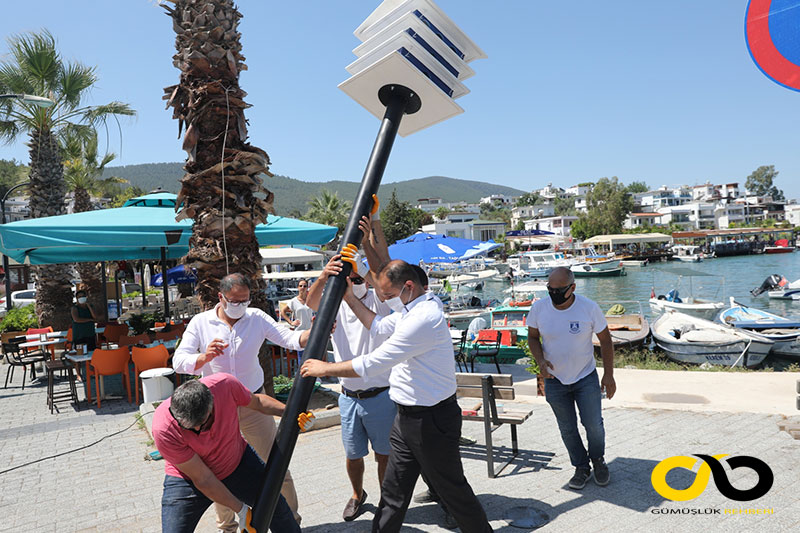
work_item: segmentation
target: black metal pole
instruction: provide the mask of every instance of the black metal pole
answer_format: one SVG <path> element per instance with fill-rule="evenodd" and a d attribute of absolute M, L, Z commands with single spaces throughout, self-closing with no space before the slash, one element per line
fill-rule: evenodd
<path fill-rule="evenodd" d="M 145 279 L 144 273 L 145 271 L 144 263 L 145 264 L 144 260 L 142 260 L 140 271 L 141 273 L 141 285 L 140 283 L 141 288 L 143 304 L 143 311 L 147 306 L 147 301 Z"/>
<path fill-rule="evenodd" d="M 166 255 L 166 248 L 161 246 L 161 256 L 162 278 L 162 282 L 164 302 L 164 310 L 165 320 L 168 325 L 170 322 L 170 314 L 168 292 L 168 281 Z"/>
<path fill-rule="evenodd" d="M 102 313 L 104 317 L 104 322 L 108 322 L 108 309 L 107 286 L 106 264 L 103 260 L 101 263 L 100 261 L 101 271 L 101 277 L 103 300 L 103 308 Z"/>
<path fill-rule="evenodd" d="M 5 278 L 6 302 L 6 310 L 10 311 L 12 307 L 11 296 L 11 285 L 9 267 L 10 269 L 8 256 L 3 253 L 2 262 Z M 14 186 L 7 190 L 0 201 L 0 211 L 2 211 L 2 224 L 6 223 L 5 205 L 9 194 L 17 189 L 29 185 L 29 182 L 25 182 Z M 2 95 L 5 97 L 18 97 L 18 95 Z"/>
<path fill-rule="evenodd" d="M 360 245 L 362 234 L 358 227 L 359 219 L 370 212 L 373 204 L 372 195 L 377 193 L 403 113 L 411 114 L 419 110 L 421 103 L 417 95 L 407 88 L 399 85 L 386 85 L 378 92 L 386 110 L 351 213 L 340 242 L 340 248 L 347 244 Z M 252 524 L 259 533 L 266 533 L 270 523 L 280 494 L 280 490 L 296 443 L 299 431 L 297 420 L 299 415 L 306 411 L 316 378 L 301 378 L 298 369 L 270 455 L 267 461 L 260 491 L 253 512 Z M 344 268 L 340 275 L 328 278 L 303 356 L 304 360 L 311 358 L 322 359 L 326 352 L 328 339 L 342 298 L 346 289 L 346 278 L 351 268 L 348 263 L 344 263 Z"/>

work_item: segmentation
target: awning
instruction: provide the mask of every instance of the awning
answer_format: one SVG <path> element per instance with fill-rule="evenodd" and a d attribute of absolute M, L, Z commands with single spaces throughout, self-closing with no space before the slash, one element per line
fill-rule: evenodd
<path fill-rule="evenodd" d="M 299 248 L 282 247 L 280 248 L 262 248 L 259 250 L 262 257 L 262 264 L 308 263 L 320 262 L 324 260 L 324 254 L 310 251 Z"/>
<path fill-rule="evenodd" d="M 640 234 L 622 234 L 598 235 L 585 240 L 583 244 L 603 244 L 611 246 L 618 245 L 636 244 L 643 243 L 668 243 L 672 241 L 672 236 L 659 233 L 644 233 Z"/>

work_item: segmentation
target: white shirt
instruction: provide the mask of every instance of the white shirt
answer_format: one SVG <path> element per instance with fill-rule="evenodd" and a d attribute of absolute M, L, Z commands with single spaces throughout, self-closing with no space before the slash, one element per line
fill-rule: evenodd
<path fill-rule="evenodd" d="M 313 313 L 313 310 L 305 304 L 301 302 L 298 297 L 294 297 L 289 301 L 288 306 L 292 312 L 294 320 L 300 320 L 300 324 L 294 329 L 297 331 L 301 331 L 311 329 Z"/>
<path fill-rule="evenodd" d="M 264 384 L 263 371 L 258 360 L 259 349 L 265 339 L 291 350 L 301 350 L 299 339 L 301 332 L 297 331 L 293 332 L 285 325 L 276 323 L 269 315 L 256 308 L 248 308 L 244 316 L 231 327 L 216 315 L 220 304 L 213 309 L 199 314 L 191 319 L 173 356 L 173 367 L 176 372 L 184 374 L 199 374 L 204 377 L 221 372 L 228 373 L 236 377 L 247 388 L 252 392 L 259 390 Z M 198 357 L 216 337 L 228 343 L 222 354 L 195 371 L 195 365 Z"/>
<path fill-rule="evenodd" d="M 334 356 L 336 362 L 351 360 L 359 355 L 363 355 L 375 350 L 391 335 L 392 332 L 372 335 L 370 331 L 364 327 L 355 314 L 346 303 L 342 302 L 336 317 L 337 324 L 332 336 Z M 341 385 L 351 391 L 362 391 L 372 388 L 389 386 L 389 373 L 384 373 L 368 378 L 339 378 Z M 366 307 L 379 315 L 386 315 L 391 313 L 391 308 L 377 298 L 374 290 L 370 289 L 361 301 Z"/>
<path fill-rule="evenodd" d="M 372 327 L 386 327 L 391 323 L 395 328 L 390 337 L 375 350 L 352 360 L 354 370 L 360 377 L 369 378 L 389 371 L 390 397 L 396 403 L 407 406 L 432 406 L 456 393 L 455 362 L 452 341 L 447 323 L 437 297 L 430 293 L 425 293 L 408 304 L 403 312 L 393 314 L 388 317 L 376 317 Z"/>
<path fill-rule="evenodd" d="M 527 318 L 527 326 L 539 330 L 545 359 L 552 363 L 554 367 L 548 371 L 566 385 L 573 384 L 591 373 L 596 366 L 592 341 L 592 334 L 601 332 L 607 328 L 607 322 L 598 305 L 594 301 L 577 294 L 569 308 L 562 310 L 555 308 L 549 297 L 540 299 L 533 303 Z"/>

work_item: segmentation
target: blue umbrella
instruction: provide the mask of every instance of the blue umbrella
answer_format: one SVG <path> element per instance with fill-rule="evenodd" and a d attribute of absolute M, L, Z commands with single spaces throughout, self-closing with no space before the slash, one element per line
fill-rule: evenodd
<path fill-rule="evenodd" d="M 187 271 L 183 265 L 179 265 L 167 270 L 168 285 L 173 285 L 187 283 L 196 283 L 197 279 L 195 275 L 191 270 Z M 150 285 L 153 286 L 158 287 L 162 286 L 162 274 L 158 273 L 151 277 Z"/>
<path fill-rule="evenodd" d="M 436 234 L 418 233 L 405 239 L 400 240 L 389 247 L 389 254 L 392 259 L 401 259 L 409 263 L 417 264 L 421 261 L 428 263 L 452 263 L 487 253 L 503 246 L 491 240 L 486 242 L 482 241 L 453 237 Z"/>

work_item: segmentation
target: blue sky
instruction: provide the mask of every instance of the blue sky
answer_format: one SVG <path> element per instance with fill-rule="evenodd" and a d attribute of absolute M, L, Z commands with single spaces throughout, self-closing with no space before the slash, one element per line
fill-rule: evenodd
<path fill-rule="evenodd" d="M 490 182 L 530 190 L 551 183 L 563 186 L 615 175 L 624 181 L 643 180 L 653 187 L 666 184 L 743 181 L 759 165 L 774 164 L 780 173 L 776 183 L 791 197 L 800 197 L 800 95 L 767 79 L 750 60 L 744 37 L 745 0 L 674 0 L 663 2 L 575 0 L 567 3 L 538 0 L 438 0 L 438 4 L 489 56 L 471 63 L 477 74 L 464 82 L 472 92 L 457 100 L 466 113 L 396 142 L 383 182 L 437 175 Z M 290 2 L 240 0 L 243 50 L 249 69 L 241 75 L 241 85 L 249 95 L 250 142 L 271 154 L 272 172 L 307 181 L 360 180 L 379 122 L 338 89 L 358 41 L 352 33 L 379 2 L 354 0 Z M 170 61 L 175 49 L 171 20 L 152 0 L 38 0 L 34 2 L 4 2 L 0 36 L 46 28 L 57 37 L 62 56 L 96 66 L 100 80 L 89 102 L 128 101 L 138 112 L 138 118 L 122 121 L 122 139 L 112 130 L 110 148 L 121 155 L 113 165 L 185 160 L 175 122 L 162 102 L 163 87 L 177 83 L 179 74 Z M 27 160 L 27 149 L 22 145 L 0 147 L 0 158 Z"/>

